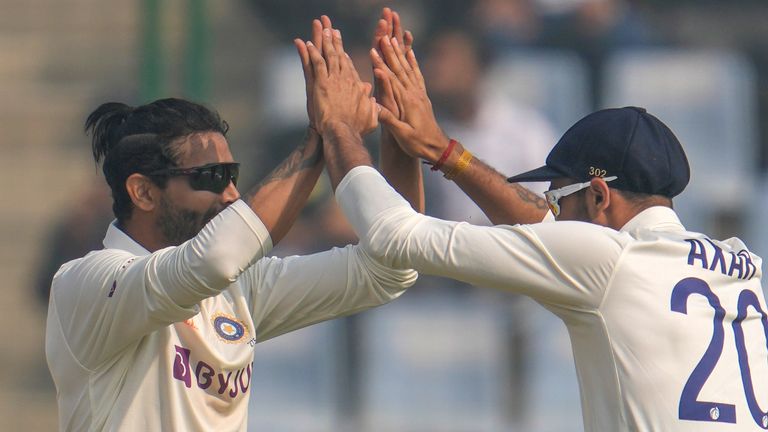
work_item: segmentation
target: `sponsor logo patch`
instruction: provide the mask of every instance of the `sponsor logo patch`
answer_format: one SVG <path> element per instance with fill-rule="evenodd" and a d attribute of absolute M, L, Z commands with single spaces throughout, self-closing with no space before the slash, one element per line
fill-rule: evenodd
<path fill-rule="evenodd" d="M 224 314 L 215 314 L 212 319 L 212 323 L 217 335 L 225 342 L 230 343 L 239 343 L 244 341 L 244 339 L 248 334 L 248 330 L 244 323 L 231 316 Z"/>

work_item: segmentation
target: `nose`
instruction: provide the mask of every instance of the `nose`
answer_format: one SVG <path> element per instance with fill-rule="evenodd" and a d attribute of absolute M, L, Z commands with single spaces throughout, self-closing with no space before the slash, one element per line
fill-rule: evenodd
<path fill-rule="evenodd" d="M 240 198 L 240 194 L 235 185 L 231 180 L 228 185 L 222 193 L 222 199 L 226 204 L 230 204 L 234 202 Z"/>

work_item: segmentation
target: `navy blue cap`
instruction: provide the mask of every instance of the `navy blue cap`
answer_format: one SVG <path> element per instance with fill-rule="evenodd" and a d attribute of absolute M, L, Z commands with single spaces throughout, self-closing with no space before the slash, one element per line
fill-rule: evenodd
<path fill-rule="evenodd" d="M 545 166 L 508 178 L 508 182 L 534 182 L 566 177 L 579 181 L 587 181 L 593 177 L 617 176 L 608 186 L 621 190 L 664 196 L 671 198 L 681 193 L 689 182 L 690 170 L 687 158 L 679 141 L 670 129 L 657 118 L 638 107 L 626 107 L 614 109 L 604 109 L 588 115 L 569 128 L 548 155 Z"/>

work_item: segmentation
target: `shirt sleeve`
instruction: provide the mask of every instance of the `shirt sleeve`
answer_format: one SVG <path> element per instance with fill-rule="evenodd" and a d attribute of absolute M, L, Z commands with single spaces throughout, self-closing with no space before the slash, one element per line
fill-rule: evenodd
<path fill-rule="evenodd" d="M 344 212 L 361 237 L 361 243 L 371 255 L 396 268 L 412 267 L 420 272 L 453 278 L 473 284 L 527 295 L 540 302 L 571 308 L 593 308 L 599 305 L 627 239 L 621 234 L 611 229 L 592 224 L 577 222 L 560 222 L 525 225 L 485 227 L 436 219 L 418 214 L 396 193 L 376 171 L 368 167 L 357 167 L 348 173 L 337 188 L 337 198 Z"/>
<path fill-rule="evenodd" d="M 135 256 L 125 251 L 110 249 L 94 252 L 81 259 L 64 265 L 54 278 L 51 296 L 66 341 L 73 354 L 84 367 L 92 368 L 143 336 L 169 324 L 187 319 L 198 313 L 198 302 L 218 294 L 238 278 L 241 273 L 271 248 L 271 241 L 266 227 L 243 201 L 237 201 L 221 212 L 208 223 L 197 236 L 177 247 L 169 247 L 145 256 Z"/>
<path fill-rule="evenodd" d="M 418 274 L 410 269 L 397 270 L 386 266 L 374 259 L 360 247 L 351 245 L 343 248 L 337 248 L 311 255 L 261 259 L 239 279 L 249 299 L 257 340 L 262 341 L 318 322 L 352 314 L 366 309 L 384 304 L 398 297 L 417 280 Z"/>

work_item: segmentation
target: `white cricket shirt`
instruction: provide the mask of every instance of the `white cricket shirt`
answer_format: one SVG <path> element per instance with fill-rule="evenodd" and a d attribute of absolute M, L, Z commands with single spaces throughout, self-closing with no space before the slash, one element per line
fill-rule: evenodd
<path fill-rule="evenodd" d="M 245 203 L 238 200 L 210 221 L 197 236 L 184 244 L 150 253 L 112 224 L 104 241 L 105 248 L 63 265 L 52 282 L 46 333 L 46 356 L 57 390 L 60 430 L 70 431 L 245 431 L 255 344 L 285 332 L 380 305 L 395 298 L 416 281 L 417 274 L 411 270 L 393 270 L 378 263 L 356 245 L 317 254 L 284 258 L 262 258 L 271 249 L 271 240 L 265 226 Z"/>
<path fill-rule="evenodd" d="M 337 190 L 337 198 L 368 251 L 396 267 L 411 267 L 425 273 L 446 276 L 474 284 L 530 296 L 565 321 L 571 340 L 579 383 L 585 430 L 595 432 L 644 431 L 755 431 L 768 429 L 768 310 L 761 286 L 761 259 L 750 252 L 739 238 L 717 241 L 699 233 L 687 232 L 672 209 L 654 206 L 638 214 L 619 231 L 583 222 L 559 222 L 528 225 L 485 227 L 444 221 L 417 214 L 371 167 L 357 167 L 344 178 Z"/>

